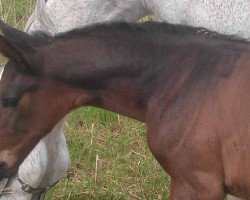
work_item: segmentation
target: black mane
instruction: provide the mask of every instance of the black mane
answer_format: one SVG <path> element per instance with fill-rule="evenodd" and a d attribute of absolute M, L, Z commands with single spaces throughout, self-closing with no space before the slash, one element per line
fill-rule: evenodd
<path fill-rule="evenodd" d="M 36 32 L 32 32 L 31 35 L 33 36 L 34 42 L 39 43 L 37 44 L 42 44 L 51 42 L 53 40 L 53 36 L 46 32 L 40 31 L 34 31 Z"/>
<path fill-rule="evenodd" d="M 146 35 L 157 34 L 169 34 L 175 36 L 196 36 L 200 38 L 209 39 L 209 40 L 214 39 L 225 40 L 235 42 L 249 43 L 249 41 L 236 35 L 229 35 L 221 34 L 217 32 L 204 28 L 200 27 L 193 27 L 185 25 L 179 25 L 162 22 L 150 22 L 138 23 L 116 22 L 107 22 L 105 23 L 99 23 L 85 27 L 78 28 L 67 32 L 57 34 L 54 38 L 66 38 L 70 37 L 77 36 L 81 37 L 95 32 L 102 34 L 105 32 L 112 32 L 123 31 L 128 32 L 126 31 L 148 34 Z M 35 35 L 39 37 L 39 32 Z M 44 33 L 42 35 L 44 38 Z"/>

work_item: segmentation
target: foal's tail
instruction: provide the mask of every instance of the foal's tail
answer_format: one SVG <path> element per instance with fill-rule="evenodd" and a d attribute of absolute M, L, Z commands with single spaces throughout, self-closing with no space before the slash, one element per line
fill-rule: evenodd
<path fill-rule="evenodd" d="M 49 30 L 53 29 L 53 23 L 50 18 L 47 12 L 46 7 L 46 2 L 49 0 L 37 0 L 36 3 L 35 8 L 32 14 L 29 18 L 24 29 L 25 32 L 30 32 L 30 31 L 35 29 L 36 30 L 42 30 L 46 32 L 47 32 L 48 28 Z M 33 26 L 35 27 L 32 27 Z"/>

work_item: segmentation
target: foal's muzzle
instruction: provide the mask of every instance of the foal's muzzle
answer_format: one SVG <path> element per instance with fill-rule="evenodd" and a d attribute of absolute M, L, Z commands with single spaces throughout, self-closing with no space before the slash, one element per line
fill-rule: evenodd
<path fill-rule="evenodd" d="M 15 176 L 16 172 L 17 174 L 18 168 L 19 167 L 13 167 L 9 168 L 7 164 L 5 162 L 1 161 L 0 162 L 0 181 L 4 178 L 9 178 Z"/>

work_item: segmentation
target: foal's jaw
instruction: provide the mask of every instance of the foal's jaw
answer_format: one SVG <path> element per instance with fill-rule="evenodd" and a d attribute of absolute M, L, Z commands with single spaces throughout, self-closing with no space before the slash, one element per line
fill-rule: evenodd
<path fill-rule="evenodd" d="M 0 152 L 0 159 L 2 163 L 3 161 L 6 165 L 6 167 L 11 168 L 17 161 L 17 157 L 13 155 L 12 154 L 9 150 L 2 150 L 4 151 Z"/>

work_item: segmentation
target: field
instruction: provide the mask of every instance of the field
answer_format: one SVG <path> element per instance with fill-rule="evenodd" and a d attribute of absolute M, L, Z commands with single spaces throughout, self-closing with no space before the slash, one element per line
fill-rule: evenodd
<path fill-rule="evenodd" d="M 79 109 L 69 115 L 68 122 L 65 129 L 71 160 L 69 171 L 65 177 L 47 196 L 46 200 L 79 200 L 83 199 L 90 200 L 130 200 L 137 199 L 145 200 L 168 199 L 169 190 L 168 192 L 169 179 L 150 153 L 146 144 L 146 132 L 145 125 L 125 117 L 98 109 L 88 107 L 83 109 Z M 34 0 L 0 0 L 0 14 L 1 18 L 10 24 L 21 29 L 23 28 L 34 6 Z M 0 57 L 0 64 L 4 64 L 5 60 Z"/>

